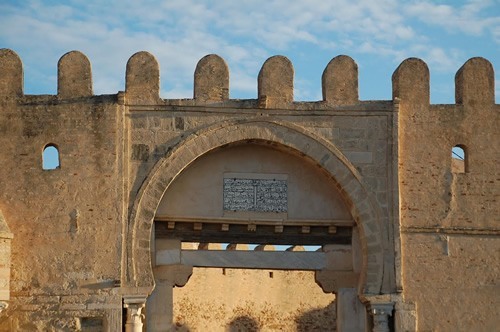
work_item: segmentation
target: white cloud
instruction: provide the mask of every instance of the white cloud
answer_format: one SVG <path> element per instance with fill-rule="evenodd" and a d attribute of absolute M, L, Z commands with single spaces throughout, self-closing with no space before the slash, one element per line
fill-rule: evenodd
<path fill-rule="evenodd" d="M 429 65 L 434 69 L 442 71 L 450 71 L 457 70 L 462 65 L 458 59 L 460 58 L 458 52 L 455 50 L 446 50 L 442 48 L 438 47 L 433 47 L 426 50 L 426 52 L 424 56 L 427 60 Z"/>
<path fill-rule="evenodd" d="M 492 29 L 492 33 L 493 39 L 494 39 L 496 43 L 500 44 L 500 25 L 498 26 L 497 26 Z"/>
<path fill-rule="evenodd" d="M 377 1 L 321 0 L 296 1 L 282 0 L 224 0 L 203 2 L 191 0 L 141 2 L 133 0 L 112 1 L 88 0 L 70 0 L 50 5 L 45 2 L 32 0 L 14 5 L 0 5 L 0 41 L 3 47 L 10 47 L 19 52 L 26 65 L 26 82 L 41 79 L 43 72 L 49 81 L 53 79 L 58 58 L 68 51 L 78 49 L 85 53 L 93 64 L 95 93 L 113 93 L 124 88 L 125 65 L 130 55 L 141 50 L 147 50 L 157 57 L 161 67 L 162 92 L 167 97 L 192 97 L 193 72 L 199 59 L 210 53 L 220 54 L 227 61 L 230 68 L 232 97 L 256 95 L 258 71 L 266 58 L 277 53 L 287 55 L 299 48 L 303 53 L 322 52 L 333 57 L 340 53 L 348 54 L 354 58 L 366 55 L 398 64 L 406 57 L 417 56 L 425 60 L 434 71 L 455 72 L 462 63 L 465 52 L 453 46 L 444 45 L 435 32 L 445 36 L 461 33 L 475 35 L 490 35 L 493 42 L 500 43 L 500 19 L 489 12 L 496 2 L 476 0 L 460 5 L 437 4 L 430 2 L 402 2 L 395 0 L 381 0 Z M 320 92 L 312 90 L 314 85 L 297 78 L 297 97 L 311 98 Z"/>
<path fill-rule="evenodd" d="M 451 32 L 455 31 L 477 36 L 487 32 L 492 33 L 500 27 L 500 16 L 491 15 L 490 7 L 498 6 L 497 1 L 491 1 L 471 0 L 461 6 L 454 6 L 441 4 L 437 4 L 429 2 L 416 2 L 409 5 L 405 8 L 406 13 L 417 18 L 422 21 L 430 24 L 443 27 L 447 29 Z"/>

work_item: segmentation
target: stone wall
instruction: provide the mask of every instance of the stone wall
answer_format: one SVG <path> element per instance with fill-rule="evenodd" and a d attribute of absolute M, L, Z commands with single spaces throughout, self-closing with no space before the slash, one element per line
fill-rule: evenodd
<path fill-rule="evenodd" d="M 174 287 L 174 324 L 181 330 L 199 331 L 204 330 L 216 331 L 220 330 L 231 331 L 334 331 L 336 324 L 336 317 L 335 296 L 331 294 L 325 294 L 315 282 L 314 272 L 297 271 L 250 270 L 230 269 L 200 268 L 194 270 L 189 282 L 183 287 Z"/>
<path fill-rule="evenodd" d="M 492 65 L 483 58 L 472 58 L 456 74 L 456 105 L 429 105 L 429 73 L 426 64 L 416 59 L 409 59 L 402 63 L 393 76 L 394 86 L 394 97 L 400 98 L 400 167 L 399 171 L 400 183 L 404 299 L 413 305 L 416 312 L 418 330 L 493 330 L 498 324 L 495 306 L 500 281 L 499 236 L 500 207 L 496 198 L 500 193 L 498 166 L 500 159 L 499 133 L 497 128 L 500 123 L 500 106 L 494 104 L 494 77 Z M 465 170 L 454 169 L 451 151 L 456 145 L 465 149 Z"/>
<path fill-rule="evenodd" d="M 21 96 L 15 101 L 2 97 L 0 104 L 0 142 L 1 150 L 0 187 L 0 206 L 13 233 L 10 291 L 11 299 L 8 310 L 1 316 L 1 331 L 56 330 L 73 330 L 86 325 L 121 326 L 122 299 L 116 287 L 121 278 L 121 259 L 123 215 L 123 190 L 120 186 L 122 174 L 120 135 L 122 123 L 120 108 L 116 103 L 116 96 L 82 97 L 79 93 L 72 94 L 65 82 L 70 77 L 64 76 L 59 80 L 61 96 Z M 59 150 L 60 167 L 50 170 L 43 170 L 42 155 L 45 147 L 50 144 Z M 16 57 L 13 53 L 2 51 L 1 57 L 10 61 Z M 16 86 L 22 77 L 11 75 L 12 82 L 6 87 Z M 2 67 L 2 72 L 19 71 L 19 67 L 13 68 Z M 59 64 L 64 64 L 65 55 Z"/>

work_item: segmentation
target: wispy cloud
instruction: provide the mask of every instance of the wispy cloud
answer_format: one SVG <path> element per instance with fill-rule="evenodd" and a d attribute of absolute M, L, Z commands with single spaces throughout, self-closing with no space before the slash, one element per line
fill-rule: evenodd
<path fill-rule="evenodd" d="M 418 2 L 408 5 L 405 9 L 406 13 L 426 23 L 446 28 L 451 33 L 463 33 L 476 36 L 486 33 L 493 34 L 500 28 L 500 18 L 498 11 L 498 7 L 500 3 L 496 0 L 489 1 L 485 0 L 471 0 L 460 6 L 433 3 L 431 2 Z M 495 14 L 495 7 L 498 13 Z M 493 8 L 493 12 L 489 11 Z"/>
<path fill-rule="evenodd" d="M 20 54 L 25 64 L 26 80 L 29 89 L 47 94 L 47 85 L 55 87 L 55 68 L 58 58 L 68 51 L 77 49 L 87 54 L 93 65 L 95 93 L 113 93 L 124 88 L 125 64 L 132 54 L 141 50 L 147 50 L 156 56 L 161 66 L 162 97 L 191 97 L 193 74 L 197 61 L 206 54 L 217 53 L 228 61 L 231 75 L 231 96 L 255 97 L 258 71 L 267 57 L 276 54 L 288 55 L 297 50 L 320 53 L 323 62 L 315 65 L 324 66 L 332 56 L 343 53 L 360 58 L 367 55 L 393 66 L 409 56 L 422 57 L 434 70 L 450 73 L 458 69 L 470 52 L 443 40 L 460 34 L 490 38 L 493 43 L 500 43 L 500 17 L 490 10 L 498 5 L 498 0 L 485 1 L 475 0 L 460 3 L 404 2 L 393 0 L 372 1 L 324 0 L 297 1 L 281 0 L 224 0 L 203 2 L 192 0 L 142 2 L 131 0 L 113 1 L 85 0 L 53 1 L 28 0 L 24 2 L 9 1 L 0 5 L 0 46 L 12 48 Z M 296 78 L 296 97 L 313 98 L 319 94 L 315 85 L 307 83 L 308 78 Z M 45 87 L 37 87 L 36 79 Z"/>

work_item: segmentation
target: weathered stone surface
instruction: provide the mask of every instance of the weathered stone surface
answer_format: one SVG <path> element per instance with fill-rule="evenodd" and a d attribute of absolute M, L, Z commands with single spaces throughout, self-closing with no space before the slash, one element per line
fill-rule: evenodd
<path fill-rule="evenodd" d="M 229 71 L 227 65 L 223 59 L 215 54 L 205 56 L 199 61 L 196 68 L 194 76 L 194 99 L 202 101 L 223 101 L 229 99 Z"/>
<path fill-rule="evenodd" d="M 13 236 L 2 213 L 0 209 L 0 311 L 5 308 L 1 306 L 5 306 L 10 298 L 10 289 L 11 255 L 11 244 Z"/>
<path fill-rule="evenodd" d="M 126 76 L 126 103 L 135 104 L 151 105 L 159 102 L 160 75 L 158 62 L 150 53 L 142 51 L 134 54 L 127 63 Z"/>
<path fill-rule="evenodd" d="M 417 106 L 421 104 L 426 105 L 430 104 L 430 84 L 429 71 L 425 62 L 417 58 L 409 58 L 402 62 L 400 65 L 395 71 L 392 77 L 393 91 L 393 99 L 398 98 L 406 105 L 413 105 Z"/>
<path fill-rule="evenodd" d="M 456 86 L 455 91 L 456 99 L 456 103 L 474 107 L 479 107 L 485 105 L 491 105 L 495 103 L 494 79 L 494 72 L 493 67 L 489 61 L 483 58 L 477 57 L 468 60 L 458 71 L 455 77 L 455 82 Z"/>
<path fill-rule="evenodd" d="M 0 49 L 0 97 L 4 98 L 10 96 L 18 97 L 23 95 L 23 69 L 21 60 L 17 54 L 13 51 L 9 49 Z"/>
<path fill-rule="evenodd" d="M 337 105 L 346 105 L 358 103 L 358 66 L 352 58 L 344 55 L 341 55 L 334 58 L 329 62 L 322 75 L 322 80 L 323 100 L 330 104 Z"/>
<path fill-rule="evenodd" d="M 265 61 L 258 75 L 258 93 L 259 107 L 266 108 L 284 108 L 293 101 L 294 71 L 292 64 L 285 56 L 274 56 Z"/>
<path fill-rule="evenodd" d="M 92 80 L 91 65 L 89 60 L 83 53 L 76 51 L 71 51 L 62 56 L 58 63 L 58 97 L 66 99 L 92 96 Z"/>
<path fill-rule="evenodd" d="M 337 331 L 365 331 L 366 325 L 366 316 L 367 314 L 365 306 L 361 303 L 357 295 L 357 290 L 354 288 L 342 288 L 338 290 L 336 298 L 337 302 Z"/>

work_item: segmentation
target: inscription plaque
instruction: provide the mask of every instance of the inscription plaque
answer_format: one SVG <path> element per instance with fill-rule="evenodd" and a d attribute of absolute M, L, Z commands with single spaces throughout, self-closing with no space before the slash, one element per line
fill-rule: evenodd
<path fill-rule="evenodd" d="M 287 184 L 286 175 L 273 176 L 266 173 L 265 178 L 257 178 L 258 175 L 252 176 L 252 178 L 234 177 L 225 177 L 223 184 L 223 209 L 227 211 L 244 211 L 267 212 L 287 212 Z"/>

